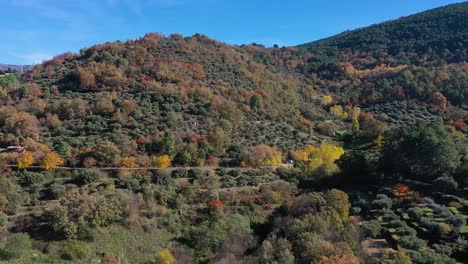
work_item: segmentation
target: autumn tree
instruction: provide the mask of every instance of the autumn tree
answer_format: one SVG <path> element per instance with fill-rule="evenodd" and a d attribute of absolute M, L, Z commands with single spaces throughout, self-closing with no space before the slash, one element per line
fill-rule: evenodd
<path fill-rule="evenodd" d="M 282 160 L 282 153 L 278 150 L 272 147 L 265 145 L 260 145 L 258 146 L 249 148 L 249 149 L 241 154 L 241 159 L 251 166 L 269 166 L 281 164 Z"/>
<path fill-rule="evenodd" d="M 322 144 L 319 148 L 309 147 L 307 149 L 308 155 L 306 154 L 304 155 L 308 156 L 306 168 L 306 171 L 312 175 L 319 176 L 330 176 L 338 172 L 339 168 L 335 162 L 344 154 L 344 150 L 342 147 L 326 144 Z"/>
<path fill-rule="evenodd" d="M 76 76 L 78 79 L 79 83 L 79 87 L 82 89 L 93 89 L 97 88 L 96 81 L 94 74 L 83 68 L 79 67 L 76 71 Z"/>
<path fill-rule="evenodd" d="M 137 165 L 137 159 L 138 158 L 129 156 L 130 157 L 126 157 L 122 158 L 121 163 L 122 167 L 127 168 L 135 168 Z"/>
<path fill-rule="evenodd" d="M 34 165 L 35 160 L 31 152 L 27 151 L 26 150 L 18 160 L 17 164 L 18 168 L 23 169 L 29 168 L 33 163 Z"/>
<path fill-rule="evenodd" d="M 360 129 L 360 126 L 359 121 L 357 117 L 353 117 L 352 120 L 352 131 L 353 135 L 357 135 Z"/>
<path fill-rule="evenodd" d="M 343 111 L 343 107 L 340 105 L 335 105 L 331 107 L 330 107 L 329 111 L 335 118 L 343 120 L 347 119 L 349 115 L 348 114 L 347 112 Z"/>
<path fill-rule="evenodd" d="M 321 105 L 323 106 L 327 106 L 331 104 L 332 102 L 332 97 L 328 95 L 324 95 L 321 100 Z"/>
<path fill-rule="evenodd" d="M 24 112 L 16 112 L 12 114 L 5 120 L 4 127 L 6 130 L 15 134 L 18 136 L 29 137 L 35 140 L 39 140 L 39 132 L 40 134 L 39 126 L 40 124 L 37 118 L 28 113 Z"/>
<path fill-rule="evenodd" d="M 162 250 L 155 255 L 155 264 L 174 264 L 176 260 L 174 256 L 172 254 L 169 249 L 165 249 L 163 250 Z"/>
<path fill-rule="evenodd" d="M 50 151 L 44 156 L 44 157 L 41 163 L 42 168 L 43 168 L 46 170 L 52 170 L 61 165 L 65 162 L 64 161 L 56 152 Z"/>
<path fill-rule="evenodd" d="M 154 158 L 154 162 L 156 167 L 160 169 L 164 169 L 170 166 L 171 164 L 171 159 L 169 155 L 162 155 Z"/>

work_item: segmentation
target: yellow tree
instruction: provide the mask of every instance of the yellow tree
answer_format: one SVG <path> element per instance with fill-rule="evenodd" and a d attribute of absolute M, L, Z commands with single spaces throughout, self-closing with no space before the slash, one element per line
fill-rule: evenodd
<path fill-rule="evenodd" d="M 375 141 L 376 144 L 379 149 L 381 149 L 383 146 L 385 142 L 384 137 L 381 135 L 379 135 Z"/>
<path fill-rule="evenodd" d="M 299 149 L 292 153 L 292 156 L 295 161 L 300 161 L 307 162 L 310 160 L 310 156 L 313 154 L 318 152 L 319 150 L 320 149 L 311 145 L 308 145 L 303 148 Z"/>
<path fill-rule="evenodd" d="M 18 160 L 17 164 L 18 168 L 23 169 L 29 168 L 35 161 L 33 155 L 28 151 L 27 151 L 23 153 L 23 154 Z"/>
<path fill-rule="evenodd" d="M 358 131 L 359 133 L 360 127 L 359 121 L 357 117 L 353 117 L 352 120 L 352 129 L 353 135 L 357 135 Z"/>
<path fill-rule="evenodd" d="M 344 120 L 348 118 L 348 113 L 343 111 L 343 107 L 340 105 L 336 105 L 331 107 L 330 106 L 329 112 L 334 116 L 339 119 Z"/>
<path fill-rule="evenodd" d="M 331 104 L 332 102 L 332 97 L 327 95 L 325 95 L 322 97 L 321 104 L 322 106 L 326 106 Z"/>
<path fill-rule="evenodd" d="M 335 162 L 337 160 L 345 153 L 342 147 L 326 144 L 322 144 L 316 153 L 312 154 L 308 165 L 307 170 L 313 174 L 322 174 L 326 176 L 332 175 L 338 172 L 339 168 Z"/>
<path fill-rule="evenodd" d="M 156 254 L 155 259 L 155 264 L 174 264 L 176 260 L 170 251 L 171 250 L 165 249 Z"/>
<path fill-rule="evenodd" d="M 169 155 L 161 155 L 163 156 L 159 156 L 155 157 L 154 162 L 155 162 L 155 166 L 160 169 L 164 169 L 170 166 L 171 164 L 171 159 Z"/>
<path fill-rule="evenodd" d="M 64 161 L 57 153 L 50 151 L 44 156 L 44 157 L 41 164 L 42 168 L 43 168 L 46 170 L 52 170 L 61 165 L 65 162 Z"/>

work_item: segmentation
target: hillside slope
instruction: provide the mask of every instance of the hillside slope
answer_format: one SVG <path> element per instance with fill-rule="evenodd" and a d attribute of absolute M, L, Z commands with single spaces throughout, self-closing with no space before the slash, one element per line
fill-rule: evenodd
<path fill-rule="evenodd" d="M 371 141 L 383 133 L 387 127 L 396 127 L 421 120 L 441 120 L 464 132 L 466 113 L 462 108 L 467 99 L 467 61 L 452 61 L 443 56 L 436 43 L 430 43 L 434 48 L 422 53 L 392 55 L 391 51 L 366 49 L 352 51 L 343 44 L 325 44 L 341 40 L 343 35 L 320 42 L 320 48 L 266 48 L 260 45 L 234 46 L 225 44 L 199 34 L 185 38 L 176 34 L 166 37 L 152 32 L 138 40 L 100 44 L 81 50 L 79 54 L 64 54 L 40 65 L 23 75 L 21 83 L 4 87 L 3 106 L 0 110 L 0 123 L 2 127 L 2 146 L 30 140 L 40 141 L 54 148 L 65 146 L 73 149 L 76 155 L 72 161 L 81 164 L 97 162 L 102 165 L 113 165 L 123 157 L 138 156 L 143 160 L 152 155 L 170 154 L 179 166 L 201 164 L 213 157 L 220 157 L 238 164 L 246 148 L 266 144 L 283 151 L 284 155 L 292 150 L 309 143 L 316 144 L 325 140 L 341 141 L 353 134 Z M 442 29 L 452 27 L 454 22 L 446 15 L 465 13 L 467 4 L 454 5 L 349 33 L 347 39 L 356 36 L 356 48 L 362 46 L 358 40 L 361 35 L 372 34 L 376 27 L 395 30 L 401 24 L 411 24 L 416 28 L 428 20 Z M 455 43 L 465 42 L 466 28 L 457 27 L 445 34 Z M 114 161 L 99 154 L 103 145 L 119 155 Z M 395 45 L 404 45 L 409 40 L 401 35 Z M 361 131 L 353 131 L 355 119 L 361 123 Z M 430 30 L 422 39 L 433 36 Z"/>
<path fill-rule="evenodd" d="M 302 47 L 308 48 L 312 50 L 323 47 L 336 47 L 340 50 L 347 49 L 354 51 L 368 52 L 372 51 L 383 50 L 389 54 L 395 56 L 402 52 L 420 54 L 430 52 L 440 55 L 449 62 L 455 62 L 466 61 L 466 50 L 468 35 L 467 29 L 468 27 L 468 2 L 455 4 L 430 10 L 414 15 L 351 31 L 348 31 L 332 37 L 313 42 L 300 45 Z"/>

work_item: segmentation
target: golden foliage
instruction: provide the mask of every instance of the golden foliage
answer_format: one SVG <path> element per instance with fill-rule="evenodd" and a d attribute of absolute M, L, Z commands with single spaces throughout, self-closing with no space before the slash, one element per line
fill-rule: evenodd
<path fill-rule="evenodd" d="M 155 259 L 155 264 L 171 264 L 175 263 L 176 260 L 170 251 L 171 250 L 165 249 L 156 254 Z"/>
<path fill-rule="evenodd" d="M 322 175 L 329 176 L 338 173 L 339 169 L 335 162 L 337 160 L 345 153 L 342 147 L 335 146 L 327 144 L 323 144 L 319 148 L 314 150 L 309 157 L 309 162 L 307 166 L 307 171 L 313 174 L 318 175 Z"/>
<path fill-rule="evenodd" d="M 43 168 L 46 170 L 52 170 L 61 165 L 65 162 L 64 161 L 57 153 L 50 151 L 44 157 L 41 164 L 42 168 Z"/>
<path fill-rule="evenodd" d="M 25 151 L 21 157 L 18 160 L 17 164 L 18 168 L 22 169 L 29 168 L 35 161 L 33 156 L 30 151 Z"/>
<path fill-rule="evenodd" d="M 381 135 L 379 135 L 375 141 L 376 144 L 379 149 L 381 149 L 385 143 L 384 137 Z"/>
<path fill-rule="evenodd" d="M 355 136 L 359 131 L 360 129 L 360 126 L 359 121 L 357 117 L 353 117 L 352 120 L 352 131 Z"/>
<path fill-rule="evenodd" d="M 332 97 L 327 95 L 325 95 L 322 97 L 321 104 L 322 106 L 326 106 L 331 104 L 332 102 Z"/>
<path fill-rule="evenodd" d="M 163 156 L 159 156 L 155 157 L 154 162 L 155 162 L 155 166 L 160 169 L 164 169 L 170 166 L 171 164 L 171 159 L 169 155 L 161 155 Z"/>
<path fill-rule="evenodd" d="M 297 161 L 301 161 L 306 162 L 310 160 L 310 156 L 313 154 L 318 152 L 319 150 L 319 148 L 317 148 L 311 145 L 307 145 L 307 146 L 301 149 L 294 151 L 292 154 L 293 159 Z"/>
<path fill-rule="evenodd" d="M 343 107 L 340 105 L 337 105 L 330 107 L 329 112 L 335 117 L 339 119 L 344 120 L 348 118 L 348 113 L 344 111 L 343 112 Z"/>
<path fill-rule="evenodd" d="M 135 157 L 123 157 L 121 163 L 122 167 L 129 168 L 135 168 L 137 163 L 137 158 Z"/>

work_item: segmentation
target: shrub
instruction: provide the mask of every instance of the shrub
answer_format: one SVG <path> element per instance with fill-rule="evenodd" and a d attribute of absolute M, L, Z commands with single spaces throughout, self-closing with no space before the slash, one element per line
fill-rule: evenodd
<path fill-rule="evenodd" d="M 91 170 L 81 170 L 83 171 L 79 171 L 77 175 L 75 177 L 75 182 L 78 184 L 88 184 L 96 182 L 101 178 L 101 174 L 99 172 Z"/>
<path fill-rule="evenodd" d="M 171 264 L 175 263 L 176 260 L 170 251 L 171 250 L 166 249 L 161 251 L 155 255 L 155 264 Z"/>
<path fill-rule="evenodd" d="M 5 213 L 1 212 L 0 213 L 0 226 L 2 226 L 2 227 L 6 224 L 8 220 L 8 216 Z"/>
<path fill-rule="evenodd" d="M 171 176 L 174 178 L 186 178 L 188 175 L 188 171 L 185 169 L 176 169 L 172 171 Z"/>
<path fill-rule="evenodd" d="M 74 261 L 86 259 L 90 257 L 92 249 L 91 250 L 91 245 L 85 242 L 76 240 L 68 240 L 63 244 L 62 257 L 63 259 Z"/>
<path fill-rule="evenodd" d="M 411 249 L 415 250 L 419 250 L 426 246 L 426 242 L 425 241 L 414 236 L 404 236 L 403 238 L 402 236 L 398 242 L 403 248 Z"/>
<path fill-rule="evenodd" d="M 372 203 L 373 207 L 381 209 L 387 208 L 387 209 L 391 208 L 392 204 L 392 200 L 387 196 L 383 194 L 378 194 L 376 197 L 376 201 L 375 199 Z"/>
<path fill-rule="evenodd" d="M 40 183 L 44 182 L 45 179 L 43 174 L 39 173 L 32 172 L 28 171 L 18 173 L 20 174 L 21 182 L 22 184 L 28 186 L 36 184 L 40 184 Z"/>
<path fill-rule="evenodd" d="M 52 199 L 58 199 L 64 196 L 66 191 L 66 190 L 65 186 L 62 185 L 57 183 L 53 183 L 55 184 L 50 185 L 48 189 L 48 192 Z"/>
<path fill-rule="evenodd" d="M 365 234 L 373 238 L 377 237 L 380 234 L 382 227 L 380 222 L 376 220 L 369 220 L 371 221 L 366 221 L 362 223 L 362 228 Z"/>
<path fill-rule="evenodd" d="M 455 192 L 458 188 L 458 184 L 452 177 L 448 176 L 443 176 L 438 178 L 433 182 L 433 186 L 439 190 L 445 193 Z"/>
<path fill-rule="evenodd" d="M 451 247 L 443 244 L 433 244 L 432 246 L 434 250 L 438 253 L 443 254 L 448 256 L 452 255 L 453 252 Z"/>
<path fill-rule="evenodd" d="M 16 233 L 7 238 L 7 239 L 3 248 L 3 250 L 9 257 L 14 258 L 20 257 L 21 255 L 27 251 L 31 250 L 32 246 L 32 242 L 28 234 L 22 233 Z"/>

